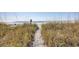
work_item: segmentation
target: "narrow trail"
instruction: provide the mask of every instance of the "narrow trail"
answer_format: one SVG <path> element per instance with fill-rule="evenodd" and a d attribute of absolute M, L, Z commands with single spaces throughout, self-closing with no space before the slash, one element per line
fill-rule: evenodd
<path fill-rule="evenodd" d="M 36 32 L 34 37 L 33 46 L 34 47 L 45 47 L 44 42 L 43 38 L 42 40 L 41 31 L 41 24 L 37 24 L 37 25 L 39 28 Z"/>

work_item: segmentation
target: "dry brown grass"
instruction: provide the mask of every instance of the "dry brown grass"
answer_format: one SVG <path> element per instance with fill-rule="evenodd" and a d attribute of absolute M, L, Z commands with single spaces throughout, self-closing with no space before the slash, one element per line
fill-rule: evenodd
<path fill-rule="evenodd" d="M 35 24 L 28 24 L 18 25 L 15 27 L 9 27 L 11 26 L 4 24 L 6 25 L 0 24 L 0 46 L 2 46 L 7 47 L 5 46 L 12 47 L 18 47 L 29 46 L 33 45 L 31 43 L 33 39 L 35 31 L 36 31 L 37 27 Z"/>
<path fill-rule="evenodd" d="M 69 47 L 67 46 L 72 47 L 74 47 L 79 46 L 79 23 L 60 23 L 62 24 L 56 23 L 51 23 L 47 24 L 43 24 L 42 27 L 42 35 L 46 45 L 50 47 L 63 47 L 61 46 L 65 47 Z"/>

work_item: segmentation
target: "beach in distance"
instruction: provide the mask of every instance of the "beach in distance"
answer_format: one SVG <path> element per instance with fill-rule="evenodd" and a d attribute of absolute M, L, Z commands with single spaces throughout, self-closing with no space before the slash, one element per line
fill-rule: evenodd
<path fill-rule="evenodd" d="M 79 12 L 0 12 L 0 47 L 78 47 L 79 45 Z"/>

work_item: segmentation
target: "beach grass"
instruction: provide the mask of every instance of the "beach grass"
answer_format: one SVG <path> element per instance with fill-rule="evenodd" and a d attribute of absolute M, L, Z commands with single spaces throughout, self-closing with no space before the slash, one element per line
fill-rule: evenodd
<path fill-rule="evenodd" d="M 79 46 L 79 23 L 75 22 L 77 23 L 53 23 L 43 24 L 42 27 L 42 35 L 46 45 L 49 47 L 75 47 Z"/>
<path fill-rule="evenodd" d="M 31 43 L 33 40 L 35 32 L 37 28 L 38 27 L 34 24 L 28 24 L 16 25 L 15 27 L 11 27 L 11 26 L 6 24 L 0 23 L 0 46 L 3 47 L 28 47 L 32 45 L 32 43 Z"/>

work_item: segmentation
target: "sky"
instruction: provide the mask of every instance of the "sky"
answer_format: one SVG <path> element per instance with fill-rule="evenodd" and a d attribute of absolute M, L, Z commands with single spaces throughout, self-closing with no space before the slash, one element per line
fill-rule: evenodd
<path fill-rule="evenodd" d="M 79 19 L 79 13 L 77 12 L 0 12 L 0 21 L 9 22 L 22 21 L 29 21 L 31 19 L 34 21 L 51 21 L 64 20 L 68 20 Z"/>

